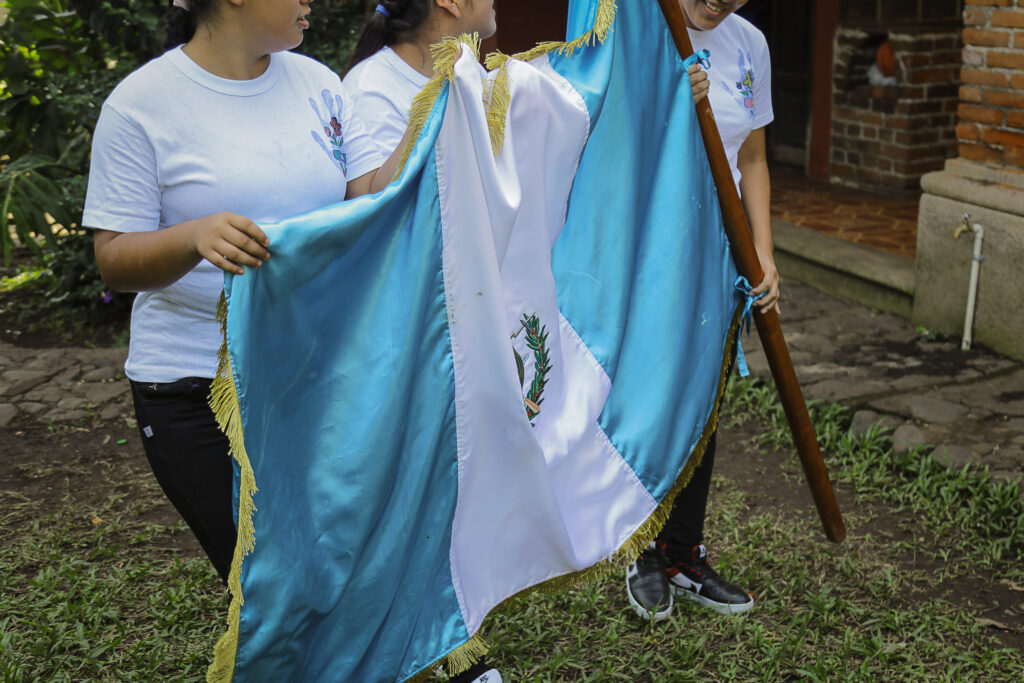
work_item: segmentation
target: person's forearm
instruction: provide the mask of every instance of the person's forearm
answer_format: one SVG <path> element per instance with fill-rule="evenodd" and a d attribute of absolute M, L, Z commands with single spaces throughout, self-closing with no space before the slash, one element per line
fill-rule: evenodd
<path fill-rule="evenodd" d="M 202 259 L 195 247 L 191 232 L 194 221 L 188 221 L 165 229 L 150 232 L 120 233 L 96 229 L 95 240 L 95 256 L 102 276 L 107 285 L 114 291 L 142 291 L 160 289 L 171 285 L 194 268 Z"/>
<path fill-rule="evenodd" d="M 741 176 L 740 187 L 742 202 L 750 224 L 755 248 L 762 258 L 773 255 L 773 245 L 771 223 L 770 200 L 770 180 L 768 167 L 766 161 L 755 161 L 740 167 Z"/>

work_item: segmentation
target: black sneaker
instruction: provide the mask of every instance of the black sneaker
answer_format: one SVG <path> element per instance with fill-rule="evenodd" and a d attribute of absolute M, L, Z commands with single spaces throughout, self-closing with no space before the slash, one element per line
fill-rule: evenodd
<path fill-rule="evenodd" d="M 673 605 L 673 598 L 666 572 L 667 564 L 659 550 L 652 544 L 626 569 L 626 583 L 628 599 L 638 616 L 644 620 L 661 621 L 670 617 Z"/>
<path fill-rule="evenodd" d="M 707 561 L 706 547 L 702 544 L 692 547 L 690 560 L 679 562 L 666 568 L 673 592 L 677 595 L 684 595 L 692 600 L 710 608 L 718 613 L 727 615 L 744 613 L 754 606 L 753 597 L 737 586 L 721 578 Z"/>
<path fill-rule="evenodd" d="M 502 683 L 502 678 L 499 672 L 495 669 L 486 664 L 483 660 L 481 660 L 468 670 L 449 679 L 449 683 Z"/>

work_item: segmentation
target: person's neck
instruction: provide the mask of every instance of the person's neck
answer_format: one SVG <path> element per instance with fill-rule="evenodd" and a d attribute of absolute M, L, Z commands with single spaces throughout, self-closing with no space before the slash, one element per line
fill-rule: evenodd
<path fill-rule="evenodd" d="M 395 43 L 391 48 L 400 58 L 421 74 L 429 78 L 434 76 L 434 64 L 430 52 L 430 46 L 443 40 L 445 36 L 441 30 L 434 30 Z"/>
<path fill-rule="evenodd" d="M 209 27 L 199 27 L 192 39 L 182 48 L 186 55 L 205 70 L 219 77 L 232 80 L 249 80 L 257 78 L 265 72 L 270 62 L 270 55 L 252 46 L 244 35 L 232 35 L 232 31 L 223 29 L 215 30 Z"/>

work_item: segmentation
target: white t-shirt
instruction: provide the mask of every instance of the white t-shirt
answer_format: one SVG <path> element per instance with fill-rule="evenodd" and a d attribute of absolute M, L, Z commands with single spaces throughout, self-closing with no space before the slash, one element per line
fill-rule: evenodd
<path fill-rule="evenodd" d="M 398 146 L 406 130 L 412 102 L 430 79 L 409 65 L 390 48 L 385 47 L 353 68 L 343 79 L 344 97 L 352 103 L 355 116 L 378 146 L 379 151 L 386 157 Z"/>
<path fill-rule="evenodd" d="M 379 168 L 384 161 L 343 100 L 339 77 L 327 67 L 307 57 L 288 52 L 274 53 L 264 74 L 246 82 L 224 79 L 203 70 L 178 47 L 147 63 L 120 83 L 106 100 L 95 130 L 83 226 L 119 232 L 154 231 L 226 210 L 245 216 L 258 224 L 273 222 L 344 200 L 347 181 Z M 215 318 L 217 301 L 223 288 L 223 272 L 204 259 L 196 268 L 167 288 L 139 293 L 133 306 L 127 376 L 141 382 L 168 382 L 191 376 L 214 377 L 221 334 Z"/>
<path fill-rule="evenodd" d="M 710 68 L 708 72 L 710 83 L 709 98 L 729 161 L 735 183 L 739 189 L 740 174 L 737 163 L 739 149 L 750 133 L 771 123 L 774 118 L 771 97 L 771 67 L 769 51 L 764 35 L 748 21 L 732 13 L 714 29 L 707 31 L 688 30 L 695 52 L 706 48 L 710 53 Z"/>

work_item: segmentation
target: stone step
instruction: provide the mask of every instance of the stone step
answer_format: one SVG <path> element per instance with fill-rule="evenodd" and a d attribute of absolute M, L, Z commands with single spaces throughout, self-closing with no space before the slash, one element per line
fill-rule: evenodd
<path fill-rule="evenodd" d="M 802 282 L 830 295 L 909 319 L 912 313 L 915 287 L 915 265 L 912 259 L 856 244 L 783 221 L 772 219 L 776 263 L 781 276 Z"/>

